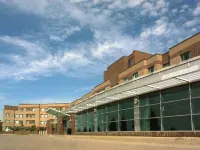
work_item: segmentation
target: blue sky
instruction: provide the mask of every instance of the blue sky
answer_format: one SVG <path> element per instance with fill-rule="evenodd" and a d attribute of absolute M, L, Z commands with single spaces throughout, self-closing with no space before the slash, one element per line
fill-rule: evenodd
<path fill-rule="evenodd" d="M 134 0 L 41 0 L 0 0 L 0 119 L 2 119 L 2 114 L 3 104 L 16 105 L 20 103 L 40 103 L 69 102 L 78 98 L 90 91 L 95 86 L 103 81 L 103 72 L 109 64 L 124 55 L 128 55 L 134 50 L 139 50 L 152 53 L 161 53 L 167 51 L 170 47 L 184 39 L 200 31 L 200 2 L 196 0 Z"/>

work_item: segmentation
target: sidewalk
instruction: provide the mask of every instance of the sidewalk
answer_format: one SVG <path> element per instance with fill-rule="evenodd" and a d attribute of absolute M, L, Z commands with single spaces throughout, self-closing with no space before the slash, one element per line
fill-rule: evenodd
<path fill-rule="evenodd" d="M 162 144 L 179 145 L 195 145 L 200 146 L 200 138 L 194 137 L 138 137 L 120 136 L 85 136 L 79 135 L 81 136 L 75 135 L 48 135 L 54 137 L 59 137 L 63 138 L 70 137 L 74 139 L 78 139 L 95 140 L 112 141 L 124 142 L 139 143 L 146 143 L 151 144 L 149 143 Z"/>

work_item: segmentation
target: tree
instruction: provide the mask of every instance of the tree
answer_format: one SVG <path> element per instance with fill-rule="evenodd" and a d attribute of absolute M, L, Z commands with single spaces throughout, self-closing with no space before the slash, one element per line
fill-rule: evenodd
<path fill-rule="evenodd" d="M 30 129 L 31 132 L 33 132 L 37 129 L 35 125 L 32 125 Z"/>
<path fill-rule="evenodd" d="M 22 120 L 19 121 L 20 127 L 20 131 L 23 131 L 24 129 L 24 125 Z"/>
<path fill-rule="evenodd" d="M 2 127 L 3 122 L 0 121 L 0 132 L 2 132 L 2 131 L 3 125 Z"/>
<path fill-rule="evenodd" d="M 20 127 L 14 127 L 14 131 L 19 131 L 20 129 Z"/>

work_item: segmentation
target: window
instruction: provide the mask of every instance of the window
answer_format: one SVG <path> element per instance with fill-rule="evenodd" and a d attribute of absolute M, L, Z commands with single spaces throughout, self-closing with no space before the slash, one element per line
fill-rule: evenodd
<path fill-rule="evenodd" d="M 127 76 L 125 79 L 124 77 L 124 82 L 127 82 L 129 80 Z"/>
<path fill-rule="evenodd" d="M 46 124 L 46 121 L 40 121 L 40 124 Z"/>
<path fill-rule="evenodd" d="M 137 72 L 133 74 L 132 77 L 134 79 L 138 77 L 138 72 Z"/>
<path fill-rule="evenodd" d="M 167 64 L 163 64 L 163 68 L 170 66 L 169 65 L 169 63 L 165 63 Z"/>
<path fill-rule="evenodd" d="M 148 67 L 148 72 L 151 73 L 155 72 L 154 71 L 154 66 L 153 66 L 149 68 Z"/>
<path fill-rule="evenodd" d="M 160 93 L 158 92 L 153 92 L 143 95 L 139 96 L 139 103 L 140 119 L 140 123 L 141 131 L 159 131 L 161 129 L 160 108 Z"/>
<path fill-rule="evenodd" d="M 10 117 L 10 113 L 6 113 L 6 117 Z"/>
<path fill-rule="evenodd" d="M 165 131 L 180 130 L 191 130 L 191 116 L 189 115 L 190 116 L 185 116 L 169 117 L 163 118 L 163 126 Z"/>
<path fill-rule="evenodd" d="M 10 124 L 10 120 L 5 120 L 5 123 Z"/>
<path fill-rule="evenodd" d="M 120 118 L 118 119 L 123 120 L 130 120 L 134 118 L 134 109 L 125 109 L 127 110 L 123 110 L 119 111 L 119 116 Z"/>
<path fill-rule="evenodd" d="M 18 109 L 22 112 L 24 109 L 22 108 Z"/>
<path fill-rule="evenodd" d="M 167 116 L 182 115 L 186 115 L 190 114 L 190 101 L 188 100 L 184 100 L 180 101 L 176 101 L 165 103 L 162 104 L 162 110 L 163 116 Z"/>
<path fill-rule="evenodd" d="M 35 114 L 26 114 L 26 118 L 35 118 Z"/>
<path fill-rule="evenodd" d="M 139 96 L 139 105 L 142 106 L 148 106 L 154 104 L 159 104 L 160 102 L 160 96 L 159 92 L 154 92 L 152 93 L 151 93 Z"/>
<path fill-rule="evenodd" d="M 15 124 L 19 124 L 19 121 L 17 120 L 14 121 Z"/>
<path fill-rule="evenodd" d="M 190 59 L 191 55 L 190 57 L 190 51 L 189 51 L 185 53 L 181 55 L 180 54 L 181 60 L 182 61 L 184 61 Z"/>
<path fill-rule="evenodd" d="M 17 114 L 15 114 L 15 118 L 18 118 L 20 116 Z"/>
<path fill-rule="evenodd" d="M 23 118 L 23 115 L 21 114 L 20 113 L 19 118 Z"/>
<path fill-rule="evenodd" d="M 140 125 L 141 131 L 160 131 L 161 129 L 161 119 L 159 118 L 150 118 L 152 119 L 148 118 L 150 119 L 140 119 Z"/>
<path fill-rule="evenodd" d="M 183 85 L 181 86 L 172 88 L 166 89 L 161 92 L 162 94 L 162 102 L 168 102 L 172 101 L 179 100 L 189 99 L 189 89 L 188 85 Z"/>
<path fill-rule="evenodd" d="M 127 109 L 135 107 L 134 106 L 134 98 L 132 97 L 130 98 L 128 98 L 124 100 L 119 101 L 119 109 Z"/>
<path fill-rule="evenodd" d="M 158 104 L 156 105 L 147 106 L 143 107 L 140 107 L 140 118 L 146 119 L 149 118 L 153 118 L 160 117 L 160 105 Z"/>
<path fill-rule="evenodd" d="M 120 130 L 123 131 L 134 131 L 134 120 L 131 120 L 127 121 L 121 120 L 120 123 Z"/>
<path fill-rule="evenodd" d="M 26 108 L 26 111 L 35 111 L 37 109 L 35 108 Z"/>
<path fill-rule="evenodd" d="M 43 108 L 39 108 L 41 109 L 39 110 L 43 112 L 45 109 Z"/>
<path fill-rule="evenodd" d="M 56 118 L 56 116 L 51 116 L 54 118 Z"/>
<path fill-rule="evenodd" d="M 48 114 L 45 114 L 45 118 L 48 118 Z"/>
<path fill-rule="evenodd" d="M 200 120 L 199 122 L 200 118 L 200 115 L 193 115 L 194 124 L 195 128 L 195 130 L 200 130 Z"/>
<path fill-rule="evenodd" d="M 48 108 L 45 108 L 45 111 L 48 111 Z"/>
<path fill-rule="evenodd" d="M 35 124 L 35 120 L 26 120 L 26 124 Z"/>
<path fill-rule="evenodd" d="M 5 127 L 6 132 L 10 131 L 10 127 L 8 126 Z"/>
<path fill-rule="evenodd" d="M 128 62 L 128 66 L 130 67 L 134 64 L 133 59 L 129 59 Z"/>
<path fill-rule="evenodd" d="M 44 114 L 41 114 L 40 117 L 43 118 L 44 118 Z"/>

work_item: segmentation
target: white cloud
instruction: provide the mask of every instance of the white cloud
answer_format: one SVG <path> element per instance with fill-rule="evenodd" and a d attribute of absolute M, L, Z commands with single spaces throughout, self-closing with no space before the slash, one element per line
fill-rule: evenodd
<path fill-rule="evenodd" d="M 173 22 L 170 21 L 167 17 L 163 17 L 168 11 L 169 2 L 162 0 L 153 0 L 149 1 L 139 0 L 117 0 L 92 0 L 94 1 L 82 0 L 71 1 L 59 0 L 55 1 L 51 0 L 43 0 L 36 2 L 33 0 L 20 0 L 4 1 L 0 0 L 3 3 L 21 11 L 27 13 L 35 14 L 48 20 L 43 27 L 44 35 L 48 35 L 41 38 L 33 34 L 33 40 L 22 37 L 0 36 L 0 42 L 1 42 L 13 45 L 13 49 L 21 50 L 26 52 L 26 54 L 13 54 L 8 56 L 10 64 L 0 64 L 0 72 L 1 70 L 0 79 L 4 79 L 6 78 L 20 80 L 35 80 L 41 76 L 50 76 L 59 73 L 72 76 L 89 75 L 102 72 L 107 65 L 123 55 L 128 55 L 134 49 L 150 52 L 163 51 L 159 48 L 166 49 L 169 44 L 173 44 L 173 42 L 166 42 L 170 40 L 176 42 L 178 36 L 185 37 L 186 33 L 184 34 L 185 29 L 178 26 Z M 76 45 L 70 45 L 71 43 L 67 41 L 69 36 L 85 28 L 89 29 L 92 33 L 94 37 L 85 43 L 81 41 L 76 43 Z M 134 28 L 134 24 L 141 21 L 140 17 L 142 18 L 154 15 L 155 23 L 150 22 L 141 29 Z M 128 34 L 124 32 L 125 28 L 130 25 L 139 32 L 132 34 Z M 124 13 L 119 12 L 128 9 L 135 12 L 133 14 L 134 19 Z M 56 42 L 57 46 L 51 46 L 52 42 Z M 190 21 L 186 26 L 193 25 Z M 173 12 L 177 13 L 178 9 L 174 9 Z M 87 34 L 81 39 L 87 38 Z M 187 9 L 186 5 L 181 8 Z M 141 16 L 140 13 L 141 13 L 147 16 Z M 143 26 L 145 24 L 139 24 L 139 26 Z M 191 32 L 195 32 L 193 28 Z"/>
<path fill-rule="evenodd" d="M 78 31 L 82 30 L 78 27 L 64 28 L 65 29 L 61 28 L 60 30 L 59 26 L 57 29 L 51 30 L 52 34 L 56 34 L 54 35 L 50 35 L 50 40 L 57 42 L 61 42 L 63 41 L 71 35 Z"/>
<path fill-rule="evenodd" d="M 39 53 L 42 53 L 43 51 L 39 43 L 38 44 L 27 41 L 17 37 L 3 36 L 0 37 L 0 42 L 2 42 L 16 46 L 23 48 L 23 50 L 25 50 L 28 54 L 32 56 L 36 56 L 38 52 Z"/>
<path fill-rule="evenodd" d="M 194 9 L 193 14 L 195 16 L 200 15 L 200 3 L 198 3 L 196 8 Z"/>
<path fill-rule="evenodd" d="M 188 20 L 190 21 L 185 22 L 184 26 L 188 27 L 192 27 L 200 23 L 200 19 L 199 18 L 195 18 L 192 20 Z"/>
<path fill-rule="evenodd" d="M 151 2 L 144 2 L 142 5 L 141 13 L 142 15 L 146 15 L 150 14 L 148 15 L 153 16 L 155 17 L 156 16 L 163 15 L 163 14 L 168 12 L 168 7 L 169 3 L 163 0 L 159 0 L 155 1 L 153 3 Z"/>
<path fill-rule="evenodd" d="M 47 76 L 52 75 L 52 71 L 56 73 L 61 72 L 65 73 L 71 68 L 77 69 L 83 66 L 87 66 L 88 64 L 92 64 L 92 61 L 87 58 L 84 54 L 79 51 L 74 50 L 62 52 L 57 51 L 54 55 L 49 51 L 46 49 L 35 43 L 14 37 L 4 36 L 5 37 L 0 37 L 0 41 L 17 46 L 19 46 L 23 49 L 24 49 L 28 52 L 25 56 L 22 52 L 22 54 L 14 55 L 16 54 L 9 55 L 10 61 L 14 63 L 10 64 L 0 64 L 0 72 L 1 70 L 0 78 L 2 79 L 9 78 L 13 78 L 17 80 L 22 80 L 26 79 L 31 80 L 35 80 L 35 78 L 42 75 L 43 76 Z"/>
<path fill-rule="evenodd" d="M 169 27 L 173 27 L 167 22 L 169 21 L 165 18 L 162 18 L 156 21 L 154 26 L 149 28 L 147 28 L 140 34 L 142 38 L 143 37 L 158 36 L 165 35 L 171 32 L 172 29 Z"/>

